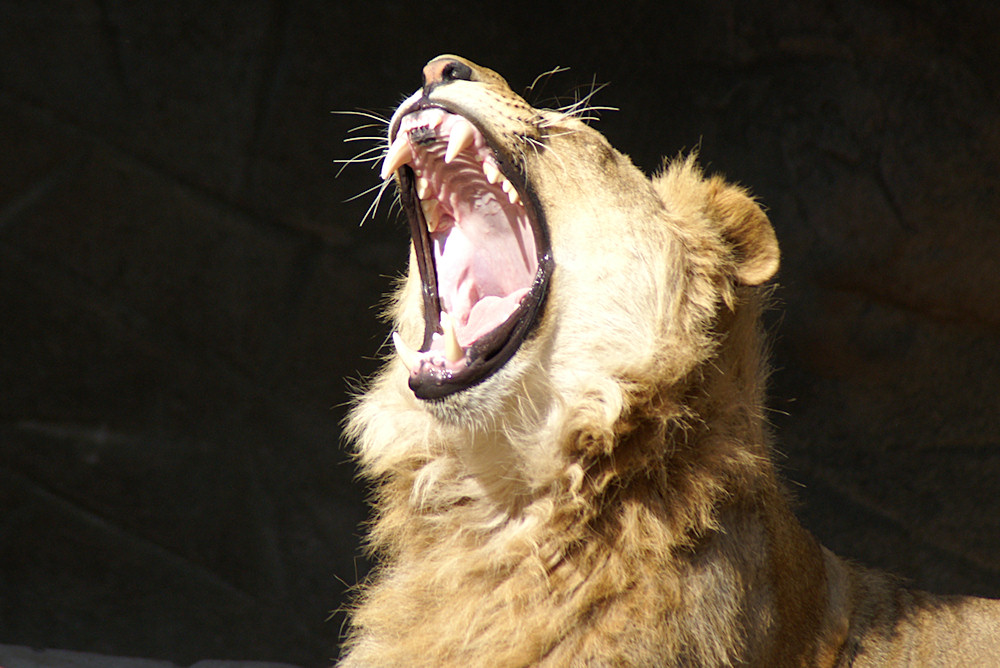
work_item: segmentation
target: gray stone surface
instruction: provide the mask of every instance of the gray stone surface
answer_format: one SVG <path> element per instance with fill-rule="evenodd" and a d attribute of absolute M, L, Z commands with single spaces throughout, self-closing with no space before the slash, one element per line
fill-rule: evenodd
<path fill-rule="evenodd" d="M 594 101 L 622 109 L 603 114 L 599 127 L 646 171 L 656 169 L 662 156 L 699 146 L 704 163 L 751 187 L 768 209 L 785 253 L 770 324 L 775 333 L 771 412 L 778 450 L 805 523 L 831 548 L 937 591 L 1000 596 L 1000 297 L 994 283 L 1000 267 L 1000 8 L 978 0 L 893 2 L 722 0 L 679 7 L 639 3 L 605 11 L 586 5 L 558 18 L 536 3 L 511 2 L 482 17 L 448 3 L 287 1 L 122 3 L 115 0 L 4 0 L 0 13 L 0 643 L 155 659 L 186 666 L 209 657 L 326 665 L 335 654 L 350 588 L 366 573 L 359 536 L 366 510 L 338 429 L 350 388 L 371 371 L 386 334 L 374 306 L 405 263 L 406 232 L 385 204 L 374 221 L 357 226 L 371 198 L 343 202 L 378 182 L 363 165 L 337 174 L 333 162 L 365 148 L 341 142 L 361 120 L 329 112 L 365 108 L 385 113 L 418 83 L 422 62 L 441 52 L 458 52 L 502 72 L 518 90 L 555 64 L 573 67 L 536 88 L 532 101 L 546 105 L 609 81 Z"/>
<path fill-rule="evenodd" d="M 0 665 L 4 668 L 178 668 L 175 664 L 164 661 L 126 657 L 118 657 L 62 650 L 49 650 L 15 646 L 0 646 Z M 250 661 L 228 661 L 207 660 L 194 663 L 189 668 L 296 668 L 290 664 Z"/>

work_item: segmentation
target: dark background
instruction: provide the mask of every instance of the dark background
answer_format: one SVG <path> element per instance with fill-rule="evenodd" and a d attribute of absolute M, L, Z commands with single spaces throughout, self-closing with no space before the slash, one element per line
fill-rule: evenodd
<path fill-rule="evenodd" d="M 372 198 L 343 202 L 378 182 L 377 170 L 351 166 L 337 179 L 335 163 L 368 147 L 342 141 L 362 120 L 329 112 L 366 108 L 385 113 L 418 85 L 422 63 L 441 52 L 455 52 L 495 69 L 521 91 L 541 72 L 566 65 L 531 101 L 551 105 L 607 81 L 594 103 L 621 107 L 597 125 L 647 172 L 665 156 L 698 147 L 707 166 L 751 187 L 768 208 L 785 255 L 771 325 L 775 333 L 771 408 L 780 459 L 808 527 L 837 552 L 894 571 L 929 590 L 1000 596 L 1000 263 L 1000 10 L 995 2 L 970 0 L 633 3 L 492 3 L 491 7 L 438 2 L 0 0 L 0 642 L 162 658 L 184 663 L 204 658 L 259 659 L 319 666 L 335 655 L 343 615 L 329 616 L 366 568 L 359 549 L 364 497 L 338 429 L 349 387 L 376 367 L 374 357 L 387 335 L 374 306 L 405 264 L 407 234 L 395 214 L 357 225 Z"/>

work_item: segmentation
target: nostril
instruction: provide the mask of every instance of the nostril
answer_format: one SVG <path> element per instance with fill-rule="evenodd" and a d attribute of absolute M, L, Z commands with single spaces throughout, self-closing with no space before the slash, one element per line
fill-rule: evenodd
<path fill-rule="evenodd" d="M 443 81 L 462 80 L 468 81 L 472 79 L 472 69 L 467 65 L 458 61 L 450 61 L 445 64 L 441 71 L 441 78 Z"/>
<path fill-rule="evenodd" d="M 476 77 L 470 65 L 458 59 L 451 57 L 442 57 L 433 60 L 426 65 L 423 71 L 424 87 L 426 92 L 438 85 L 458 80 L 471 81 Z"/>

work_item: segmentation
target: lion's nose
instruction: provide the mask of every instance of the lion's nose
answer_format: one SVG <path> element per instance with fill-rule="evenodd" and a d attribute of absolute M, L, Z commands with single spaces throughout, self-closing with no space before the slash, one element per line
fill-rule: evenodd
<path fill-rule="evenodd" d="M 462 80 L 469 81 L 473 80 L 473 70 L 469 65 L 451 56 L 441 56 L 429 62 L 423 69 L 423 86 L 425 93 L 429 93 L 433 87 L 456 80 Z"/>

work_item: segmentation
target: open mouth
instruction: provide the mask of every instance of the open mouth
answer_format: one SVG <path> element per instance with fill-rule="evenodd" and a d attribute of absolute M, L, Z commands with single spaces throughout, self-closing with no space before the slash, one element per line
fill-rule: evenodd
<path fill-rule="evenodd" d="M 437 106 L 420 106 L 400 118 L 383 164 L 382 178 L 397 174 L 402 204 L 407 214 L 423 289 L 424 337 L 419 351 L 408 347 L 395 332 L 392 337 L 398 354 L 409 371 L 409 387 L 419 399 L 438 399 L 481 382 L 507 362 L 528 335 L 541 310 L 552 265 L 547 232 L 525 178 L 512 159 L 497 148 L 471 120 Z"/>

